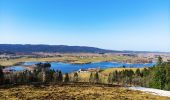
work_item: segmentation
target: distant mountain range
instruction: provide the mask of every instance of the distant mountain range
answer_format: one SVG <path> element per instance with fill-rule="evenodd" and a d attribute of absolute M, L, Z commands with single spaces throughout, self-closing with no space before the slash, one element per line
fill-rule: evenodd
<path fill-rule="evenodd" d="M 26 45 L 18 44 L 0 44 L 0 51 L 1 53 L 5 52 L 16 53 L 25 53 L 40 52 L 51 52 L 66 53 L 148 53 L 148 51 L 123 51 L 109 50 L 92 47 L 82 46 L 75 46 L 59 45 L 38 45 L 24 44 Z"/>

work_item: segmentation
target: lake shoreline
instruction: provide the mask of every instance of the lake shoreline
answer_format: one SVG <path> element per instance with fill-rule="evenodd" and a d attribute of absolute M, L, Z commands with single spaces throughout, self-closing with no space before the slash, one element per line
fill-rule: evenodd
<path fill-rule="evenodd" d="M 75 64 L 63 62 L 58 62 L 60 61 L 54 62 L 51 61 L 49 62 L 51 65 L 50 69 L 55 70 L 60 70 L 65 73 L 71 73 L 77 71 L 81 69 L 86 70 L 90 68 L 95 68 L 95 69 L 97 68 L 101 70 L 103 69 L 114 68 L 139 68 L 150 67 L 156 64 L 154 63 L 149 63 L 131 64 L 127 63 L 111 62 L 94 62 L 83 64 Z M 27 61 L 29 62 L 22 62 L 17 64 L 17 66 L 16 65 L 14 66 L 10 66 L 6 67 L 6 69 L 10 69 L 11 68 L 15 70 L 15 67 L 18 67 L 16 68 L 16 72 L 18 68 L 19 71 L 22 71 L 24 67 L 25 69 L 23 70 L 31 69 L 31 70 L 35 69 L 35 64 L 40 63 L 40 62 L 31 62 Z M 44 63 L 46 62 L 41 62 L 43 63 Z"/>

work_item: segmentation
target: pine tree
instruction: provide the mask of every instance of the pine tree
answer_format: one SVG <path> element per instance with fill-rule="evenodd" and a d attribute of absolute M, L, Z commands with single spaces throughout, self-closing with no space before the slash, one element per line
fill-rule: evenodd
<path fill-rule="evenodd" d="M 49 70 L 48 72 L 47 70 L 46 78 L 47 82 L 54 82 L 54 79 L 53 74 L 56 72 L 53 70 Z"/>
<path fill-rule="evenodd" d="M 1 86 L 4 82 L 4 72 L 3 74 L 2 66 L 0 66 L 0 84 Z"/>
<path fill-rule="evenodd" d="M 151 79 L 150 86 L 150 87 L 155 88 L 162 89 L 160 88 L 161 84 L 161 82 L 160 78 L 162 77 L 160 77 L 162 73 L 161 72 L 158 66 L 156 66 L 152 71 L 153 75 L 150 77 L 154 77 Z"/>
<path fill-rule="evenodd" d="M 95 83 L 99 83 L 99 75 L 97 71 L 95 74 Z"/>
<path fill-rule="evenodd" d="M 161 65 L 163 62 L 162 58 L 163 57 L 159 56 L 157 61 L 157 65 Z"/>
<path fill-rule="evenodd" d="M 65 75 L 65 77 L 64 82 L 67 83 L 69 82 L 69 76 L 67 72 Z"/>
<path fill-rule="evenodd" d="M 168 62 L 166 66 L 166 81 L 165 88 L 166 90 L 170 90 L 170 62 Z"/>
<path fill-rule="evenodd" d="M 58 82 L 63 82 L 63 76 L 61 71 L 59 71 L 58 80 Z"/>
<path fill-rule="evenodd" d="M 42 82 L 46 82 L 46 74 L 47 76 L 46 72 L 47 71 L 42 71 Z"/>
<path fill-rule="evenodd" d="M 135 73 L 137 76 L 141 76 L 141 73 L 139 68 L 138 68 Z"/>
<path fill-rule="evenodd" d="M 78 73 L 77 72 L 73 74 L 75 75 L 72 77 L 74 77 L 73 80 L 74 82 L 78 82 Z"/>
<path fill-rule="evenodd" d="M 89 78 L 89 82 L 91 83 L 95 82 L 94 81 L 93 73 L 91 73 Z"/>
<path fill-rule="evenodd" d="M 160 67 L 160 73 L 161 71 L 160 80 L 160 89 L 164 89 L 165 88 L 166 78 L 166 73 L 165 66 L 161 66 L 163 67 Z"/>
<path fill-rule="evenodd" d="M 128 73 L 129 83 L 131 86 L 133 77 L 134 74 L 133 70 L 129 70 Z"/>
<path fill-rule="evenodd" d="M 59 73 L 58 70 L 57 71 L 56 70 L 54 74 L 53 72 L 53 79 L 54 77 L 53 81 L 55 82 L 58 82 Z"/>
<path fill-rule="evenodd" d="M 108 80 L 108 84 L 112 84 L 113 82 L 113 77 L 114 71 L 112 75 L 112 73 L 109 73 Z"/>
<path fill-rule="evenodd" d="M 39 82 L 43 82 L 43 73 L 41 72 L 40 71 L 37 75 L 37 81 Z"/>
<path fill-rule="evenodd" d="M 119 73 L 116 69 L 113 75 L 113 82 L 117 82 L 118 85 L 120 82 L 121 74 L 119 74 Z"/>
<path fill-rule="evenodd" d="M 141 73 L 143 73 L 141 74 L 145 77 L 149 75 L 149 70 L 146 68 L 144 68 Z"/>

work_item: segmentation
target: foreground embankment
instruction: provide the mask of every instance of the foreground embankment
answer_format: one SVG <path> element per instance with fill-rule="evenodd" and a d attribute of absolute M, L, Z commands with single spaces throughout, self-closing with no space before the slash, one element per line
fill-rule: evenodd
<path fill-rule="evenodd" d="M 93 99 L 110 100 L 170 100 L 170 98 L 168 97 L 164 97 L 152 95 L 144 92 L 139 91 L 131 90 L 118 86 L 109 85 L 91 84 L 82 84 L 78 83 L 80 84 L 73 84 L 55 85 L 23 85 L 8 87 L 4 87 L 0 89 L 0 100 L 43 100 L 64 100 L 62 99 L 72 100 L 76 99 L 81 100 Z"/>

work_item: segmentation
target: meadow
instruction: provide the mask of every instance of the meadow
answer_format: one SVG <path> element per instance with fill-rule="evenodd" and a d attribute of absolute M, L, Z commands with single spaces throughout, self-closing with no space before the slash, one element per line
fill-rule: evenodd
<path fill-rule="evenodd" d="M 117 70 L 118 71 L 129 70 L 133 70 L 134 72 L 138 69 L 142 70 L 141 71 L 145 68 L 108 68 L 104 69 L 99 72 L 100 82 L 101 83 L 107 84 L 108 83 L 108 79 L 109 73 L 113 73 L 112 72 Z M 89 82 L 89 80 L 91 72 L 84 72 L 82 73 L 78 73 L 80 83 L 81 82 Z M 73 77 L 74 73 L 70 73 L 70 77 Z M 92 73 L 95 74 L 95 72 Z"/>
<path fill-rule="evenodd" d="M 119 62 L 136 63 L 138 63 L 140 61 L 141 63 L 146 62 L 148 62 L 148 59 L 146 58 L 133 57 L 125 56 L 114 55 L 108 54 L 108 55 L 92 54 L 75 54 L 77 55 L 73 54 L 64 54 L 60 56 L 47 56 L 33 57 L 23 56 L 25 57 L 16 58 L 10 59 L 12 58 L 1 58 L 0 60 L 0 64 L 3 66 L 11 66 L 17 64 L 21 62 L 27 62 L 25 61 L 30 62 L 65 62 L 75 64 L 82 64 L 94 62 L 112 61 Z"/>

